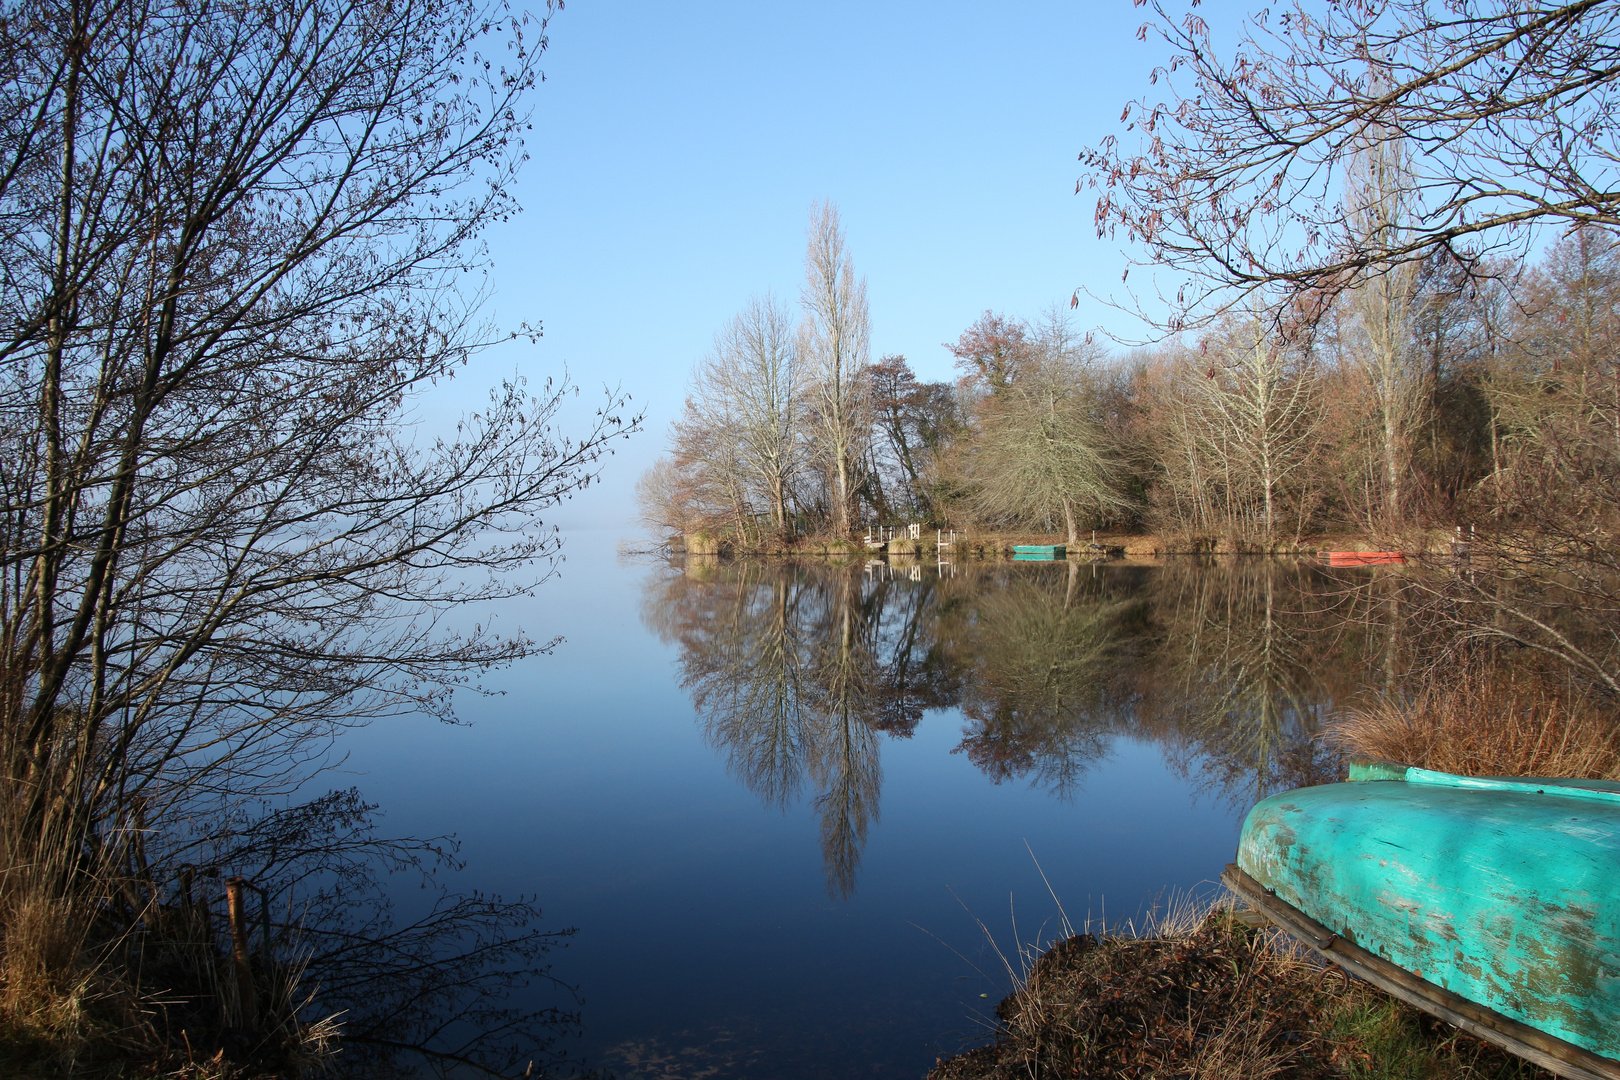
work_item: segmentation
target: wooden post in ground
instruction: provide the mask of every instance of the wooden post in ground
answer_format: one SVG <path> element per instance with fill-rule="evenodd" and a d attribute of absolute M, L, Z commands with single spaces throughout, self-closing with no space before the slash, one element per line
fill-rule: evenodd
<path fill-rule="evenodd" d="M 272 974 L 272 948 L 271 923 L 268 892 L 260 888 L 254 888 L 259 896 L 260 904 L 259 908 L 261 927 L 260 953 L 261 957 L 261 977 L 265 979 L 268 988 L 273 987 Z"/>
<path fill-rule="evenodd" d="M 233 962 L 237 978 L 241 1017 L 243 1028 L 253 1029 L 256 1025 L 257 1019 L 256 997 L 251 969 L 247 933 L 244 895 L 246 883 L 241 877 L 232 877 L 226 881 L 229 929 L 231 937 Z"/>

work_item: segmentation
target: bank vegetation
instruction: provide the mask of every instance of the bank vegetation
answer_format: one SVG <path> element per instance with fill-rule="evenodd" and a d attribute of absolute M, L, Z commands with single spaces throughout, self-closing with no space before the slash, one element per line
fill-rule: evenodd
<path fill-rule="evenodd" d="M 556 560 L 558 540 L 538 519 L 589 479 L 607 443 L 637 426 L 614 394 L 569 437 L 562 433 L 572 388 L 513 379 L 436 439 L 417 405 L 495 337 L 458 279 L 483 265 L 479 235 L 517 210 L 511 195 L 546 23 L 472 0 L 421 5 L 325 0 L 303 4 L 21 0 L 0 11 L 0 757 L 0 1071 L 7 1075 L 290 1076 L 338 1066 L 349 1075 L 397 1075 L 402 1068 L 498 1072 L 547 1067 L 570 998 L 523 1008 L 506 995 L 545 978 L 545 953 L 567 935 L 542 928 L 533 902 L 450 891 L 433 875 L 455 864 L 449 840 L 388 835 L 359 791 L 322 783 L 337 737 L 351 726 L 419 710 L 453 720 L 453 692 L 485 670 L 547 646 L 456 622 L 456 611 L 533 588 Z M 395 912 L 381 882 L 395 872 L 428 889 L 410 911 Z"/>
<path fill-rule="evenodd" d="M 666 454 L 640 482 L 644 515 L 661 532 L 739 551 L 770 547 L 800 536 L 850 539 L 877 524 L 917 523 L 965 531 L 1050 533 L 1075 545 L 1091 530 L 1157 533 L 1170 551 L 1267 550 L 1327 532 L 1394 544 L 1426 530 L 1451 536 L 1459 523 L 1506 545 L 1522 530 L 1568 532 L 1576 521 L 1606 530 L 1614 525 L 1601 500 L 1620 464 L 1620 246 L 1612 231 L 1593 224 L 1556 238 L 1530 262 L 1466 261 L 1439 251 L 1395 276 L 1314 298 L 1310 321 L 1294 310 L 1240 307 L 1173 342 L 1112 351 L 1078 332 L 1061 306 L 1028 321 L 986 311 L 949 346 L 959 377 L 945 382 L 920 381 L 904 356 L 865 356 L 866 303 L 840 246 L 842 292 L 812 262 L 802 324 L 779 297 L 757 297 L 725 328 L 697 369 Z M 841 342 L 809 327 L 842 304 L 860 331 Z M 822 209 L 811 233 L 841 238 L 833 211 Z"/>
<path fill-rule="evenodd" d="M 1136 927 L 1068 933 L 1042 954 L 1007 958 L 1019 987 L 996 1006 L 997 1037 L 988 1044 L 938 1062 L 928 1080 L 1021 1080 L 1028 1077 L 1218 1077 L 1232 1080 L 1390 1078 L 1417 1080 L 1551 1080 L 1551 1075 L 1488 1044 L 1442 1024 L 1314 959 L 1277 931 L 1258 925 L 1226 903 L 1202 909 L 1184 902 Z"/>

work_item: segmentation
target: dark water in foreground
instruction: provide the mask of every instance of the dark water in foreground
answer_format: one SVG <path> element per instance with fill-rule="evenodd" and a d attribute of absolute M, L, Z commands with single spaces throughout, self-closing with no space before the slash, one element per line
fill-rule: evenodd
<path fill-rule="evenodd" d="M 1207 889 L 1233 854 L 1240 817 L 1257 795 L 1318 780 L 1336 767 L 1310 738 L 1331 706 L 1384 684 L 1399 652 L 1378 570 L 1335 571 L 1263 560 L 1147 566 L 1017 563 L 889 565 L 623 563 L 609 534 L 573 539 L 563 577 L 499 619 L 567 642 L 491 682 L 504 696 L 462 701 L 469 730 L 418 719 L 378 725 L 351 738 L 348 768 L 395 832 L 457 833 L 468 865 L 457 886 L 538 895 L 551 925 L 580 928 L 554 973 L 581 988 L 586 1031 L 581 1051 L 624 1077 L 920 1077 L 935 1060 L 982 1037 L 1020 945 L 1052 937 L 1061 906 L 1071 921 L 1135 917 L 1178 891 Z"/>

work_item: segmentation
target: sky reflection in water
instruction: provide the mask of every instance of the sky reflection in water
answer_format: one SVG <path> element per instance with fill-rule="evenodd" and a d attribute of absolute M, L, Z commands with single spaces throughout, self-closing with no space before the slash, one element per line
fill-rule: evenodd
<path fill-rule="evenodd" d="M 605 533 L 575 538 L 563 577 L 501 616 L 568 642 L 492 681 L 505 696 L 462 703 L 469 730 L 413 720 L 373 727 L 351 739 L 349 766 L 395 830 L 459 835 L 468 864 L 460 886 L 539 895 L 549 922 L 581 930 L 555 970 L 583 990 L 588 1055 L 625 1076 L 921 1076 L 936 1057 L 976 1038 L 1010 980 L 974 920 L 982 920 L 1002 949 L 1054 933 L 1057 909 L 1040 869 L 1072 920 L 1132 917 L 1173 891 L 1208 885 L 1232 856 L 1241 814 L 1258 793 L 1315 781 L 1331 766 L 1309 738 L 1325 706 L 1379 679 L 1386 649 L 1375 578 L 1331 579 L 1312 567 L 1259 561 L 1164 566 L 966 563 L 954 568 L 713 563 L 709 565 L 622 564 Z"/>

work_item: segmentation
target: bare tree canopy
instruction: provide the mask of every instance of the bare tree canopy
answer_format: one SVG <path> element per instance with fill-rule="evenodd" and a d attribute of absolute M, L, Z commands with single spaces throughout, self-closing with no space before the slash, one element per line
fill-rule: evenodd
<path fill-rule="evenodd" d="M 870 327 L 865 278 L 856 278 L 837 207 L 827 200 L 812 208 L 806 257 L 806 276 L 800 300 L 804 310 L 801 351 L 807 366 L 810 429 L 816 450 L 830 477 L 833 528 L 841 534 L 850 532 L 857 467 L 865 451 L 869 428 L 867 393 Z"/>
<path fill-rule="evenodd" d="M 885 355 L 869 369 L 874 434 L 872 440 L 879 471 L 893 475 L 889 488 L 904 492 L 906 506 L 932 519 L 939 512 L 940 460 L 947 448 L 965 429 L 966 423 L 955 388 L 946 382 L 919 382 L 903 355 Z"/>
<path fill-rule="evenodd" d="M 1172 270 L 1166 313 L 1146 312 L 1154 323 L 1172 331 L 1226 309 L 1251 290 L 1282 284 L 1295 297 L 1352 284 L 1365 270 L 1423 260 L 1439 248 L 1469 259 L 1506 247 L 1522 252 L 1537 226 L 1620 225 L 1620 157 L 1615 116 L 1620 105 L 1620 5 L 1613 0 L 1546 4 L 1498 0 L 1333 0 L 1264 10 L 1246 21 L 1232 49 L 1217 48 L 1212 28 L 1194 11 L 1178 19 L 1157 2 L 1142 33 L 1162 36 L 1173 56 L 1152 78 L 1169 88 L 1162 99 L 1140 98 L 1123 111 L 1129 143 L 1112 136 L 1082 154 L 1083 185 L 1097 189 L 1096 226 L 1102 236 L 1122 236 L 1146 248 L 1141 264 Z M 1404 227 L 1369 236 L 1343 192 L 1346 169 L 1369 147 L 1399 147 L 1411 160 Z"/>
<path fill-rule="evenodd" d="M 1284 506 L 1295 503 L 1294 475 L 1310 462 L 1316 406 L 1309 354 L 1268 333 L 1268 316 L 1256 311 L 1243 320 L 1235 317 L 1205 342 L 1208 371 L 1192 371 L 1182 398 L 1194 453 L 1205 457 L 1202 495 L 1223 497 L 1228 519 L 1255 518 L 1255 532 L 1270 541 L 1283 523 Z"/>
<path fill-rule="evenodd" d="M 416 405 L 497 334 L 478 322 L 479 296 L 460 287 L 485 262 L 479 235 L 517 210 L 511 196 L 545 24 L 477 0 L 424 3 L 318 0 L 302 4 L 21 0 L 0 17 L 0 492 L 0 766 L 5 866 L 29 868 L 44 896 L 97 887 L 96 874 L 140 841 L 137 894 L 155 898 L 178 840 L 164 826 L 182 811 L 227 830 L 245 801 L 300 784 L 320 764 L 330 736 L 344 724 L 418 708 L 451 717 L 451 689 L 545 644 L 446 621 L 455 608 L 525 591 L 548 575 L 560 541 L 540 517 L 593 479 L 598 458 L 639 424 L 613 392 L 574 437 L 558 430 L 572 387 L 548 379 L 535 396 L 515 377 L 439 438 L 423 432 Z"/>
<path fill-rule="evenodd" d="M 1096 350 L 1077 338 L 1060 308 L 1050 314 L 1032 334 L 1020 324 L 1015 338 L 1024 346 L 1018 377 L 981 401 L 978 437 L 969 468 L 976 485 L 975 506 L 985 518 L 1044 524 L 1062 522 L 1069 545 L 1076 544 L 1081 520 L 1095 525 L 1115 520 L 1130 507 L 1121 491 L 1125 474 L 1121 457 L 1110 443 L 1098 410 L 1097 380 L 1090 369 L 1097 359 Z"/>
<path fill-rule="evenodd" d="M 956 366 L 975 389 L 992 394 L 1003 393 L 1031 363 L 1032 346 L 1029 340 L 1027 327 L 1021 322 L 987 310 L 963 333 L 955 344 L 945 344 L 947 349 L 957 360 Z"/>
<path fill-rule="evenodd" d="M 738 519 L 752 521 L 755 497 L 764 502 L 778 530 L 786 525 L 791 488 L 801 465 L 798 447 L 803 376 L 797 346 L 797 330 L 788 308 L 769 294 L 753 298 L 717 336 L 711 352 L 697 366 L 681 424 L 693 429 L 682 442 L 684 458 L 694 464 L 701 462 L 722 489 Z"/>

